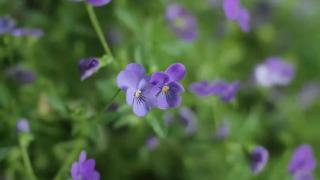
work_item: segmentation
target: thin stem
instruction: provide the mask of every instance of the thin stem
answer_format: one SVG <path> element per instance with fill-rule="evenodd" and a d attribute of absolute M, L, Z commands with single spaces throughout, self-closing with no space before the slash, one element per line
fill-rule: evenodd
<path fill-rule="evenodd" d="M 111 106 L 114 101 L 114 100 L 121 91 L 121 89 L 118 89 L 111 98 L 105 110 L 108 110 Z"/>
<path fill-rule="evenodd" d="M 27 174 L 30 180 L 36 180 L 36 178 L 34 172 L 32 168 L 31 162 L 27 152 L 27 148 L 22 142 L 20 137 L 19 142 L 20 146 L 23 160 L 25 168 L 26 168 Z"/>

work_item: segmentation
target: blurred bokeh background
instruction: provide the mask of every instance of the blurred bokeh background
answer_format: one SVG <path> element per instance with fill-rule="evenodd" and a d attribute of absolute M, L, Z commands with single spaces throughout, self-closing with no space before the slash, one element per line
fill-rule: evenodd
<path fill-rule="evenodd" d="M 222 0 L 113 0 L 110 4 L 95 9 L 104 34 L 113 54 L 121 69 L 131 62 L 136 62 L 144 65 L 149 74 L 155 71 L 163 70 L 172 63 L 179 62 L 186 66 L 187 74 L 182 83 L 187 91 L 182 94 L 183 99 L 181 107 L 164 111 L 155 109 L 145 118 L 136 117 L 125 101 L 124 93 L 120 93 L 113 102 L 111 108 L 106 108 L 117 89 L 115 78 L 120 70 L 111 65 L 105 66 L 87 80 L 81 82 L 78 70 L 79 59 L 90 57 L 102 57 L 105 53 L 91 23 L 84 3 L 70 0 L 0 0 L 0 17 L 9 17 L 15 20 L 18 27 L 39 28 L 44 32 L 37 36 L 24 36 L 18 37 L 0 33 L 0 179 L 27 179 L 21 151 L 21 142 L 26 143 L 32 166 L 38 179 L 52 179 L 60 172 L 59 179 L 70 179 L 70 163 L 77 159 L 81 150 L 86 150 L 89 157 L 96 159 L 96 169 L 100 172 L 102 179 L 159 180 L 195 180 L 219 179 L 234 180 L 261 179 L 275 180 L 292 179 L 288 169 L 288 164 L 295 148 L 301 144 L 311 144 L 316 158 L 320 159 L 320 110 L 320 20 L 320 0 L 241 0 L 241 4 L 251 13 L 251 30 L 247 33 L 241 31 L 237 24 L 227 19 L 222 8 Z M 262 87 L 254 83 L 254 71 L 257 65 L 272 56 L 280 57 L 295 67 L 295 75 L 289 85 L 278 87 Z M 169 26 L 165 16 L 166 8 L 173 3 L 178 3 L 197 19 L 198 38 L 191 42 L 186 42 L 178 38 Z M 199 97 L 187 90 L 191 83 L 204 80 L 212 81 L 217 79 L 241 82 L 241 87 L 234 100 L 230 103 L 221 102 L 218 97 Z M 257 145 L 264 146 L 269 152 L 270 158 L 264 170 L 258 176 L 251 173 L 247 150 Z M 195 130 L 191 134 L 186 133 L 180 115 L 184 107 L 194 112 Z M 22 135 L 17 132 L 16 123 L 20 118 L 26 118 L 30 125 L 30 132 Z M 229 127 L 228 136 L 222 139 L 215 135 L 219 126 L 226 122 Z M 28 83 L 21 83 L 21 78 L 11 77 L 9 72 L 14 68 L 22 68 L 30 73 L 19 75 Z M 315 179 L 320 176 L 320 172 L 318 167 L 314 172 Z M 172 123 L 167 122 L 171 118 Z"/>

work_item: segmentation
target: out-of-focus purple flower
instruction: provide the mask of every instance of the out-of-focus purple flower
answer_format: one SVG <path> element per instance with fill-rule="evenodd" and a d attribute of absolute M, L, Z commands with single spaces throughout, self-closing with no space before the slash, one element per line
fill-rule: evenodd
<path fill-rule="evenodd" d="M 125 69 L 126 70 L 121 71 L 117 77 L 117 84 L 119 88 L 125 91 L 126 91 L 126 101 L 128 105 L 132 105 L 134 113 L 138 116 L 144 116 L 148 113 L 152 106 L 152 104 L 150 101 L 150 78 L 145 75 L 145 70 L 143 66 L 139 64 L 131 63 L 133 64 L 128 64 Z"/>
<path fill-rule="evenodd" d="M 103 6 L 111 2 L 111 0 L 86 0 L 87 3 L 93 6 L 98 7 Z"/>
<path fill-rule="evenodd" d="M 320 94 L 320 83 L 316 82 L 310 82 L 306 84 L 305 84 L 301 90 L 300 92 L 298 101 L 300 106 L 303 108 L 307 108 L 313 104 L 319 98 Z"/>
<path fill-rule="evenodd" d="M 79 62 L 78 67 L 81 77 L 80 76 L 81 81 L 82 81 L 90 77 L 99 70 L 99 68 L 100 62 L 98 58 L 84 58 L 86 59 L 81 59 Z"/>
<path fill-rule="evenodd" d="M 243 32 L 249 32 L 250 28 L 250 15 L 248 11 L 243 7 L 241 6 L 240 1 L 241 0 L 224 0 L 223 5 L 224 12 L 227 18 L 232 21 L 237 21 L 240 27 Z"/>
<path fill-rule="evenodd" d="M 185 127 L 185 133 L 188 135 L 192 135 L 197 129 L 197 120 L 196 116 L 193 111 L 192 111 L 188 108 L 184 107 L 179 110 L 179 113 L 180 119 L 182 123 Z"/>
<path fill-rule="evenodd" d="M 295 151 L 289 163 L 288 168 L 288 170 L 291 174 L 295 175 L 294 174 L 303 172 L 304 173 L 311 173 L 316 167 L 316 160 L 313 154 L 313 151 L 311 146 L 307 144 L 302 144 L 304 145 L 300 145 Z"/>
<path fill-rule="evenodd" d="M 41 37 L 43 34 L 43 30 L 38 28 L 16 28 L 11 31 L 11 33 L 12 35 L 17 37 L 26 36 L 34 37 L 38 38 L 36 37 Z"/>
<path fill-rule="evenodd" d="M 257 146 L 251 153 L 250 158 L 251 165 L 251 169 L 254 175 L 259 173 L 263 170 L 267 163 L 269 158 L 269 155 L 268 150 L 261 146 Z"/>
<path fill-rule="evenodd" d="M 285 62 L 281 59 L 277 57 L 269 57 L 264 63 L 257 66 L 255 70 L 255 79 L 258 84 L 265 87 L 270 87 L 278 85 L 280 86 L 284 86 L 289 84 L 293 78 L 295 73 L 294 67 L 290 64 Z"/>
<path fill-rule="evenodd" d="M 16 127 L 19 132 L 27 133 L 31 131 L 30 130 L 29 123 L 27 119 L 21 118 L 23 119 L 19 119 L 16 124 Z"/>
<path fill-rule="evenodd" d="M 293 175 L 293 180 L 314 180 L 314 177 L 312 173 L 306 172 L 299 172 Z"/>
<path fill-rule="evenodd" d="M 173 114 L 169 112 L 165 112 L 163 116 L 164 121 L 166 125 L 170 125 L 173 121 L 174 119 Z"/>
<path fill-rule="evenodd" d="M 149 150 L 153 150 L 158 147 L 159 143 L 159 139 L 157 137 L 153 136 L 151 137 L 149 137 L 146 142 L 146 146 Z"/>
<path fill-rule="evenodd" d="M 197 26 L 197 22 L 194 16 L 193 16 L 183 7 L 177 4 L 172 4 L 167 7 L 166 12 L 166 17 L 169 23 L 171 28 L 176 34 L 179 37 L 185 41 L 190 42 L 194 41 L 196 38 L 198 33 Z"/>
<path fill-rule="evenodd" d="M 230 126 L 228 122 L 226 121 L 225 121 L 221 124 L 220 124 L 216 131 L 215 135 L 216 137 L 217 138 L 222 140 L 227 138 L 229 136 L 230 132 Z"/>
<path fill-rule="evenodd" d="M 73 180 L 98 180 L 100 179 L 100 175 L 98 171 L 95 170 L 95 160 L 93 159 L 87 159 L 85 151 L 82 151 L 79 157 L 79 160 L 73 163 L 71 169 L 71 176 Z"/>
<path fill-rule="evenodd" d="M 212 94 L 220 97 L 222 101 L 226 102 L 230 102 L 231 101 L 235 98 L 236 94 L 240 87 L 240 83 L 237 81 L 230 83 L 224 82 L 226 81 L 219 80 L 215 82 L 214 82 L 211 87 L 211 92 Z"/>
<path fill-rule="evenodd" d="M 17 67 L 12 67 L 7 70 L 6 69 L 6 74 L 8 78 L 21 85 L 25 85 L 33 83 L 36 79 L 36 74 L 30 70 L 24 68 L 19 66 L 15 66 Z"/>
<path fill-rule="evenodd" d="M 165 72 L 156 72 L 151 76 L 151 80 L 150 81 L 153 86 L 151 90 L 151 94 L 153 97 L 153 105 L 159 108 L 160 109 L 164 109 L 173 108 L 179 106 L 181 103 L 181 99 L 180 94 L 185 91 L 184 90 L 183 86 L 178 82 L 184 78 L 186 71 L 184 65 L 179 63 L 178 63 L 170 65 Z"/>
<path fill-rule="evenodd" d="M 202 81 L 193 83 L 189 86 L 189 90 L 193 93 L 198 95 L 199 96 L 208 96 L 212 94 L 211 91 L 211 84 L 207 81 Z"/>
<path fill-rule="evenodd" d="M 16 22 L 12 19 L 10 17 L 6 17 L 6 16 L 4 17 L 0 17 L 0 35 L 3 34 L 11 32 L 12 29 L 16 26 Z"/>
<path fill-rule="evenodd" d="M 247 9 L 241 8 L 239 12 L 239 14 L 237 18 L 237 21 L 240 27 L 243 32 L 249 32 L 250 28 L 250 15 L 248 11 L 246 10 Z"/>

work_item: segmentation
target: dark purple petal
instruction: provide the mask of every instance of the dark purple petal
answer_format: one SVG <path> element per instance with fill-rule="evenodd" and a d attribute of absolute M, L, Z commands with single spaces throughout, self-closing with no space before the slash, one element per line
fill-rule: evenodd
<path fill-rule="evenodd" d="M 90 77 L 94 74 L 99 70 L 99 63 L 100 65 L 99 59 L 95 58 L 87 58 L 79 61 L 78 68 L 81 76 L 80 79 L 82 81 Z"/>
<path fill-rule="evenodd" d="M 15 28 L 17 29 L 13 29 L 11 32 L 12 35 L 18 37 L 24 36 L 37 37 L 41 37 L 43 34 L 43 30 L 38 28 Z"/>
<path fill-rule="evenodd" d="M 211 93 L 211 87 L 208 81 L 200 81 L 202 82 L 197 82 L 193 83 L 189 86 L 189 90 L 193 93 L 199 96 L 209 96 Z"/>
<path fill-rule="evenodd" d="M 0 17 L 0 35 L 3 34 L 11 32 L 11 30 L 15 27 L 16 23 L 14 20 L 9 17 Z"/>
<path fill-rule="evenodd" d="M 145 75 L 145 70 L 143 66 L 141 65 L 132 63 L 127 65 L 125 70 L 121 71 L 117 77 L 117 83 L 118 87 L 124 90 L 130 87 L 135 88 L 137 88 L 140 81 Z"/>
<path fill-rule="evenodd" d="M 168 67 L 165 72 L 169 77 L 170 79 L 170 81 L 180 81 L 184 78 L 186 71 L 185 67 L 184 65 L 180 63 L 175 63 L 177 64 L 173 64 Z"/>
<path fill-rule="evenodd" d="M 158 147 L 159 143 L 159 139 L 157 137 L 153 136 L 151 137 L 150 137 L 147 139 L 146 146 L 149 150 L 153 150 Z"/>
<path fill-rule="evenodd" d="M 223 6 L 224 12 L 226 16 L 229 20 L 237 20 L 241 7 L 240 2 L 240 0 L 223 0 Z"/>
<path fill-rule="evenodd" d="M 239 14 L 237 18 L 237 20 L 242 31 L 245 32 L 249 32 L 250 28 L 250 15 L 248 11 L 246 9 L 242 8 L 241 8 L 239 12 Z"/>
<path fill-rule="evenodd" d="M 14 81 L 15 82 L 22 85 L 25 85 L 33 83 L 37 78 L 35 73 L 29 70 L 22 67 L 17 66 L 15 67 L 9 68 L 6 72 L 7 77 Z"/>
<path fill-rule="evenodd" d="M 93 6 L 98 7 L 103 6 L 111 2 L 111 0 L 86 0 L 87 3 Z"/>
<path fill-rule="evenodd" d="M 269 155 L 268 150 L 261 146 L 257 146 L 251 153 L 251 159 L 250 157 L 251 163 L 251 169 L 254 174 L 258 174 L 259 173 L 263 170 L 266 165 L 268 161 Z"/>
<path fill-rule="evenodd" d="M 181 108 L 179 112 L 180 118 L 180 119 L 182 123 L 185 127 L 185 133 L 188 135 L 192 135 L 197 129 L 197 119 L 195 115 L 190 109 L 186 108 Z"/>
<path fill-rule="evenodd" d="M 316 167 L 316 160 L 313 154 L 313 151 L 311 146 L 306 144 L 302 145 L 300 145 L 295 151 L 289 163 L 288 170 L 291 174 L 295 174 L 299 172 L 312 172 Z"/>
<path fill-rule="evenodd" d="M 29 123 L 27 119 L 19 119 L 17 122 L 16 127 L 17 125 L 17 129 L 20 133 L 21 132 L 27 133 L 31 131 L 30 130 Z"/>
<path fill-rule="evenodd" d="M 150 82 L 153 85 L 157 85 L 161 86 L 169 81 L 169 77 L 166 73 L 160 72 L 156 72 L 154 73 L 153 73 L 151 77 Z"/>

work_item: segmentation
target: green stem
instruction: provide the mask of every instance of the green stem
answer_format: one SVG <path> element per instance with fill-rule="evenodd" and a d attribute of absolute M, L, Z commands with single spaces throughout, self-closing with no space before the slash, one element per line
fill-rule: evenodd
<path fill-rule="evenodd" d="M 19 142 L 20 146 L 23 160 L 23 162 L 27 172 L 27 174 L 30 180 L 36 180 L 36 178 L 34 172 L 32 168 L 31 162 L 27 152 L 27 148 L 22 142 L 20 137 Z"/>
<path fill-rule="evenodd" d="M 105 110 L 108 110 L 114 101 L 114 100 L 121 91 L 121 89 L 118 89 L 115 93 L 111 98 Z"/>

